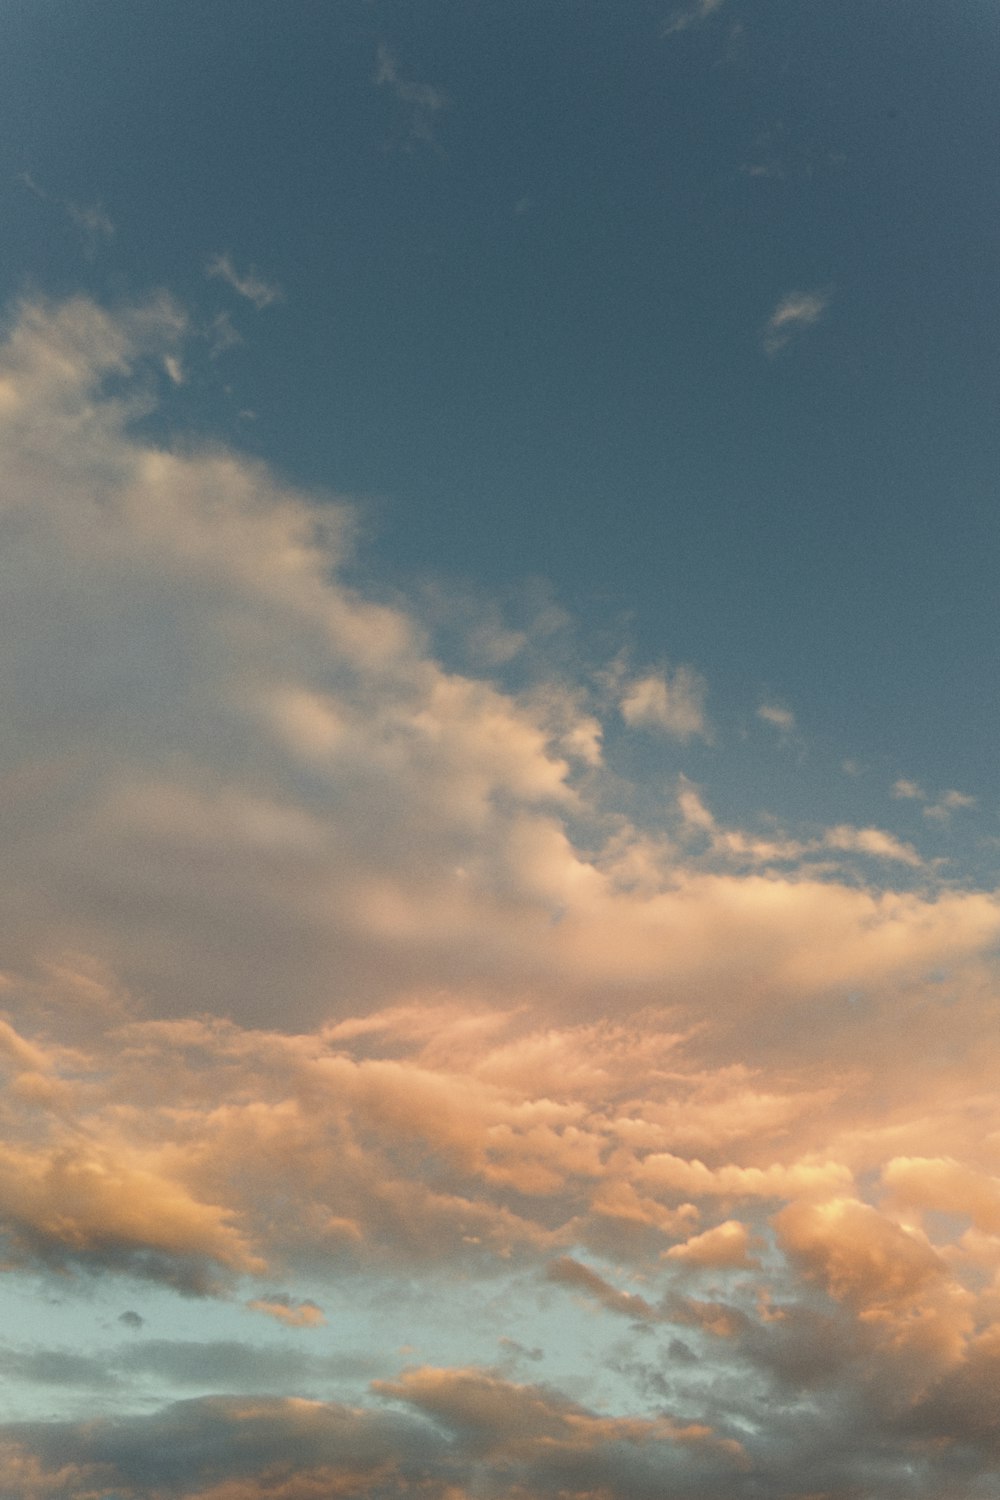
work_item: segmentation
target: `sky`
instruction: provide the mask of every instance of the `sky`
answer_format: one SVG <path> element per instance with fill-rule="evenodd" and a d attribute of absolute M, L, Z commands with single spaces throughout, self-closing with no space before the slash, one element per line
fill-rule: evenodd
<path fill-rule="evenodd" d="M 7 0 L 0 23 L 0 561 L 0 1500 L 926 1500 L 994 1500 L 1000 1480 L 1000 1180 L 998 628 L 1000 17 L 995 0 L 503 0 Z"/>

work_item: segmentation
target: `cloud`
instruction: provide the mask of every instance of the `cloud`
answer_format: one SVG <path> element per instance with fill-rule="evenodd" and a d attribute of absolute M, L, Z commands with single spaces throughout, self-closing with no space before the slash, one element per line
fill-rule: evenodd
<path fill-rule="evenodd" d="M 721 9 L 724 0 L 699 0 L 690 10 L 677 12 L 664 24 L 661 34 L 666 37 L 679 33 L 704 22 Z"/>
<path fill-rule="evenodd" d="M 247 1306 L 252 1310 L 260 1312 L 290 1327 L 317 1327 L 324 1326 L 326 1321 L 322 1309 L 314 1302 L 309 1299 L 298 1301 L 283 1293 L 272 1293 L 249 1300 Z"/>
<path fill-rule="evenodd" d="M 828 848 L 850 852 L 856 852 L 878 859 L 894 861 L 912 868 L 921 868 L 924 862 L 917 850 L 911 845 L 905 843 L 886 831 L 874 827 L 858 828 L 847 825 L 840 825 L 826 831 L 823 842 Z"/>
<path fill-rule="evenodd" d="M 916 781 L 900 778 L 892 785 L 891 794 L 894 799 L 925 800 L 926 794 Z"/>
<path fill-rule="evenodd" d="M 619 1291 L 590 1268 L 569 1257 L 561 1257 L 549 1263 L 546 1269 L 547 1279 L 581 1292 L 609 1310 L 632 1319 L 643 1322 L 651 1320 L 656 1316 L 654 1308 L 640 1296 Z"/>
<path fill-rule="evenodd" d="M 215 315 L 205 332 L 211 358 L 216 359 L 233 347 L 240 345 L 243 341 L 241 336 L 235 328 L 228 313 L 224 311 Z"/>
<path fill-rule="evenodd" d="M 549 671 L 518 687 L 523 641 L 495 615 L 464 671 L 440 658 L 426 613 L 366 582 L 352 506 L 295 492 L 264 466 L 226 448 L 152 442 L 147 418 L 168 357 L 193 370 L 211 354 L 176 304 L 162 297 L 110 313 L 85 299 L 22 305 L 0 350 L 0 630 L 3 883 L 0 889 L 0 1215 L 6 1276 L 34 1275 L 66 1297 L 95 1278 L 121 1278 L 114 1306 L 135 1304 L 135 1276 L 269 1317 L 260 1342 L 289 1355 L 260 1365 L 294 1400 L 247 1397 L 234 1350 L 134 1337 L 105 1369 L 199 1393 L 210 1375 L 223 1395 L 116 1420 L 7 1426 L 0 1492 L 66 1498 L 111 1491 L 214 1500 L 314 1500 L 318 1494 L 665 1494 L 856 1493 L 961 1494 L 958 1443 L 978 1443 L 967 1472 L 988 1472 L 999 1244 L 996 1180 L 996 893 L 943 882 L 917 849 L 881 827 L 725 823 L 723 795 L 671 772 L 660 813 L 641 824 L 615 758 L 614 717 L 685 741 L 705 735 L 704 688 L 694 672 Z M 313 1399 L 331 1372 L 287 1349 L 336 1297 L 385 1296 L 413 1280 L 440 1297 L 443 1320 L 486 1285 L 483 1306 L 520 1309 L 509 1334 L 550 1346 L 529 1324 L 532 1296 L 555 1316 L 579 1294 L 611 1316 L 586 1320 L 596 1351 L 621 1341 L 619 1382 L 603 1390 L 520 1384 L 479 1366 L 396 1372 L 381 1354 L 381 1384 L 342 1406 Z M 34 1348 L 22 1371 L 83 1390 L 94 1369 Z M 931 1448 L 914 1433 L 920 1412 L 943 1440 Z M 686 1359 L 668 1353 L 672 1328 L 682 1328 Z"/>
<path fill-rule="evenodd" d="M 3 1349 L 3 1363 L 6 1376 L 31 1384 L 48 1386 L 77 1385 L 93 1390 L 117 1386 L 120 1382 L 104 1361 L 66 1349 L 30 1349 L 7 1347 Z"/>
<path fill-rule="evenodd" d="M 505 1495 L 527 1492 L 579 1497 L 592 1492 L 653 1498 L 661 1484 L 676 1485 L 694 1474 L 700 1489 L 739 1475 L 746 1465 L 740 1441 L 715 1434 L 710 1426 L 661 1415 L 647 1419 L 601 1415 L 545 1387 L 512 1383 L 489 1371 L 474 1368 L 440 1369 L 424 1367 L 372 1387 L 384 1406 L 375 1412 L 314 1400 L 251 1397 L 208 1398 L 176 1403 L 151 1415 L 76 1424 L 25 1424 L 7 1429 L 0 1455 L 0 1479 L 6 1493 L 67 1500 L 102 1491 L 155 1494 L 177 1500 L 313 1500 L 320 1495 L 421 1496 L 450 1500 L 474 1484 L 478 1493 Z"/>
<path fill-rule="evenodd" d="M 767 354 L 772 355 L 784 348 L 795 335 L 816 324 L 823 315 L 830 300 L 831 292 L 790 292 L 779 301 L 767 322 L 763 338 L 763 348 Z"/>
<path fill-rule="evenodd" d="M 396 58 L 385 44 L 380 43 L 377 50 L 377 63 L 374 77 L 377 86 L 388 88 L 400 103 L 408 107 L 411 138 L 428 144 L 433 142 L 433 117 L 445 108 L 448 102 L 446 96 L 431 85 L 405 79 L 401 74 Z"/>
<path fill-rule="evenodd" d="M 725 1269 L 745 1269 L 758 1266 L 759 1262 L 747 1254 L 751 1236 L 746 1226 L 735 1219 L 726 1221 L 692 1237 L 682 1244 L 670 1248 L 665 1254 L 667 1259 L 698 1268 Z"/>
<path fill-rule="evenodd" d="M 416 1408 L 444 1425 L 465 1446 L 489 1463 L 493 1459 L 522 1468 L 531 1485 L 549 1490 L 563 1486 L 575 1474 L 588 1471 L 597 1488 L 607 1485 L 616 1494 L 632 1469 L 632 1457 L 676 1445 L 724 1459 L 730 1467 L 741 1467 L 745 1455 L 739 1441 L 719 1437 L 705 1424 L 677 1422 L 665 1415 L 650 1419 L 599 1416 L 543 1386 L 514 1384 L 490 1372 L 477 1369 L 438 1369 L 428 1367 L 407 1371 L 396 1381 L 375 1381 L 374 1391 Z M 665 1474 L 671 1467 L 669 1459 L 659 1467 Z"/>
<path fill-rule="evenodd" d="M 70 219 L 83 234 L 86 253 L 89 259 L 93 259 L 101 245 L 111 240 L 116 232 L 116 227 L 101 207 L 97 204 L 83 205 L 66 200 L 65 207 Z"/>
<path fill-rule="evenodd" d="M 682 741 L 696 737 L 706 737 L 708 733 L 704 709 L 706 686 L 702 678 L 689 668 L 681 666 L 672 673 L 654 673 L 624 681 L 620 685 L 620 711 L 626 723 L 631 727 L 655 730 Z"/>
<path fill-rule="evenodd" d="M 764 704 L 757 709 L 757 717 L 779 729 L 784 734 L 791 733 L 795 728 L 795 716 L 789 709 L 771 704 Z"/>
<path fill-rule="evenodd" d="M 182 1401 L 147 1416 L 75 1424 L 24 1424 L 7 1430 L 0 1454 L 0 1487 L 4 1492 L 53 1500 L 80 1500 L 81 1495 L 122 1491 L 129 1494 L 156 1494 L 176 1500 L 225 1500 L 239 1493 L 241 1500 L 307 1500 L 324 1493 L 384 1494 L 386 1482 L 404 1495 L 410 1487 L 444 1500 L 447 1482 L 455 1477 L 444 1440 L 413 1418 L 363 1413 L 349 1407 L 298 1398 L 226 1397 Z"/>
<path fill-rule="evenodd" d="M 823 1203 L 800 1202 L 783 1210 L 776 1220 L 782 1245 L 802 1267 L 807 1276 L 820 1282 L 836 1300 L 849 1302 L 864 1312 L 890 1317 L 924 1305 L 929 1289 L 946 1278 L 947 1268 L 923 1234 L 893 1222 L 869 1205 L 850 1198 L 835 1198 Z"/>
<path fill-rule="evenodd" d="M 205 275 L 222 280 L 240 296 L 249 301 L 259 311 L 284 299 L 284 294 L 280 286 L 264 281 L 252 268 L 243 274 L 237 271 L 229 253 L 212 255 L 206 266 Z M 232 342 L 227 326 L 216 321 L 216 326 L 222 330 L 218 337 L 227 338 Z"/>
<path fill-rule="evenodd" d="M 53 201 L 64 210 L 69 219 L 82 235 L 85 254 L 88 260 L 93 260 L 102 246 L 112 240 L 117 232 L 116 227 L 100 204 L 82 204 L 67 198 L 53 197 L 41 187 L 29 172 L 25 171 L 18 174 L 18 180 L 39 200 L 45 202 Z"/>
<path fill-rule="evenodd" d="M 78 1145 L 69 1131 L 38 1150 L 6 1145 L 0 1150 L 0 1229 L 10 1263 L 38 1263 L 55 1267 L 112 1268 L 163 1281 L 191 1294 L 203 1294 L 216 1288 L 218 1270 L 247 1271 L 260 1268 L 223 1208 L 194 1200 L 184 1188 L 157 1168 L 155 1152 L 145 1159 L 136 1150 L 121 1146 L 113 1151 Z"/>
<path fill-rule="evenodd" d="M 39 185 L 32 174 L 27 171 L 23 171 L 17 174 L 17 180 L 21 182 L 33 196 L 42 201 L 47 201 L 49 196 L 45 190 Z"/>
<path fill-rule="evenodd" d="M 348 1377 L 366 1379 L 385 1362 L 382 1358 L 372 1359 L 339 1350 L 323 1353 L 304 1353 L 301 1348 L 230 1340 L 189 1340 L 175 1339 L 142 1340 L 106 1352 L 103 1363 L 116 1377 L 134 1382 L 148 1380 L 153 1387 L 164 1384 L 178 1389 L 272 1394 L 303 1389 L 324 1390 Z"/>
<path fill-rule="evenodd" d="M 937 803 L 925 806 L 922 811 L 925 818 L 942 822 L 948 821 L 952 813 L 958 810 L 970 808 L 976 806 L 976 798 L 950 788 L 944 792 Z"/>
<path fill-rule="evenodd" d="M 891 795 L 894 799 L 913 800 L 928 803 L 922 808 L 923 815 L 926 819 L 940 823 L 946 823 L 954 811 L 970 808 L 976 805 L 976 798 L 952 789 L 945 790 L 935 802 L 930 802 L 924 789 L 916 781 L 900 778 L 892 786 Z"/>
<path fill-rule="evenodd" d="M 973 953 L 997 915 L 991 898 L 971 892 L 921 904 L 798 877 L 760 882 L 648 856 L 649 840 L 618 822 L 601 848 L 600 725 L 586 699 L 558 682 L 518 694 L 436 662 L 415 617 L 342 581 L 354 530 L 349 506 L 312 503 L 235 453 L 151 448 L 128 425 L 150 398 L 143 371 L 180 352 L 187 322 L 164 300 L 110 316 L 80 301 L 26 308 L 3 354 L 0 429 L 6 480 L 2 619 L 7 682 L 19 705 L 0 746 L 6 771 L 46 790 L 6 803 L 7 895 L 0 922 L 10 964 L 22 972 L 83 950 L 161 1014 L 219 1008 L 248 1023 L 267 1019 L 280 992 L 288 1025 L 308 1025 L 432 986 L 507 1005 L 531 989 L 555 1010 L 601 1011 L 609 983 L 634 1006 L 699 977 L 723 1024 L 736 989 L 751 982 L 777 1018 L 797 986 L 824 988 L 823 964 L 853 985 L 904 977 L 915 963 Z M 702 683 L 691 669 L 610 679 L 626 723 L 687 739 L 706 734 Z M 705 825 L 716 862 L 800 861 L 811 856 L 802 837 L 765 840 Z M 916 866 L 902 845 L 841 829 L 820 844 Z M 637 860 L 647 872 L 641 890 L 620 881 Z M 597 851 L 589 854 L 570 830 L 588 823 Z M 107 374 L 119 383 L 114 397 L 101 395 Z"/>

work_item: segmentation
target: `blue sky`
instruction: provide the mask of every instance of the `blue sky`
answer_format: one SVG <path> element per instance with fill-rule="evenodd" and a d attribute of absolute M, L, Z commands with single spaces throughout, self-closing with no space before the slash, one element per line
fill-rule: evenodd
<path fill-rule="evenodd" d="M 670 1 L 292 0 L 10 0 L 0 30 L 0 446 L 0 777 L 6 864 L 0 907 L 0 1062 L 9 1073 L 0 1159 L 7 1424 L 0 1435 L 0 1491 L 14 1500 L 314 1500 L 319 1493 L 590 1497 L 993 1495 L 997 1432 L 983 1405 L 1000 1356 L 1000 1101 L 996 1096 L 997 788 L 998 14 L 994 0 Z"/>
<path fill-rule="evenodd" d="M 782 694 L 825 742 L 929 778 L 991 784 L 996 353 L 995 14 L 989 4 L 834 7 L 793 1 L 757 7 L 752 19 L 722 5 L 701 23 L 664 37 L 665 10 L 643 5 L 323 5 L 151 8 L 125 25 L 118 5 L 14 5 L 5 46 L 6 295 L 88 285 L 107 298 L 165 285 L 208 315 L 227 309 L 247 342 L 178 397 L 185 418 L 261 453 L 294 480 L 361 497 L 375 506 L 375 556 L 397 575 L 426 570 L 504 590 L 538 573 L 586 626 L 627 624 L 640 654 L 696 662 L 725 701 L 752 710 L 758 694 Z M 282 288 L 285 299 L 255 319 L 202 277 L 207 259 L 222 252 Z M 768 358 L 767 320 L 790 293 L 819 298 L 825 310 Z M 66 203 L 100 207 L 114 225 L 85 268 Z M 942 737 L 928 699 L 964 734 Z M 396 76 L 377 85 L 379 47 Z M 32 201 L 22 172 L 50 196 Z"/>

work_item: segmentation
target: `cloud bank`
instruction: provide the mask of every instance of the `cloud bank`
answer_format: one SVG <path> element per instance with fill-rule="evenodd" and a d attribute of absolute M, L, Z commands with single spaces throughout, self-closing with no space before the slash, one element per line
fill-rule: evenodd
<path fill-rule="evenodd" d="M 703 682 L 691 671 L 551 678 L 524 691 L 444 664 L 414 610 L 356 582 L 352 506 L 296 493 L 265 467 L 227 449 L 153 443 L 145 420 L 187 335 L 184 311 L 161 297 L 111 314 L 86 300 L 21 306 L 0 357 L 0 567 L 3 817 L 0 1232 L 7 1275 L 155 1283 L 188 1297 L 242 1300 L 278 1336 L 323 1339 L 324 1309 L 300 1288 L 330 1279 L 475 1278 L 615 1328 L 619 1402 L 613 1409 L 496 1366 L 404 1364 L 343 1405 L 293 1390 L 229 1391 L 89 1423 L 39 1422 L 4 1428 L 0 1490 L 21 1496 L 159 1495 L 215 1500 L 348 1494 L 627 1495 L 982 1495 L 998 1460 L 992 1402 L 1000 1347 L 1000 1165 L 994 1008 L 998 896 L 944 883 L 905 839 L 867 825 L 761 834 L 720 824 L 699 787 L 681 778 L 659 825 L 637 824 L 603 745 L 608 698 L 626 733 L 656 730 L 676 749 L 706 736 Z M 87 1366 L 60 1370 L 86 1386 Z"/>

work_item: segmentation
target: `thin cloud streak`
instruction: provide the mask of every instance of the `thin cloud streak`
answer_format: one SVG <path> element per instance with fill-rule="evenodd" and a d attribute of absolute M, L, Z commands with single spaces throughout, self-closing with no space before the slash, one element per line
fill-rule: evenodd
<path fill-rule="evenodd" d="M 725 0 L 697 0 L 696 4 L 688 10 L 676 12 L 663 26 L 661 35 L 667 37 L 678 34 L 703 23 L 720 10 Z"/>
<path fill-rule="evenodd" d="M 442 92 L 428 84 L 405 79 L 402 75 L 396 58 L 384 43 L 379 43 L 374 80 L 378 87 L 388 88 L 398 101 L 408 108 L 411 137 L 426 144 L 434 144 L 433 120 L 435 116 L 446 108 L 448 100 Z"/>
<path fill-rule="evenodd" d="M 824 314 L 832 295 L 829 291 L 808 293 L 791 292 L 780 300 L 767 322 L 762 342 L 765 353 L 772 356 L 785 347 L 792 339 L 817 323 Z"/>
<path fill-rule="evenodd" d="M 259 311 L 284 299 L 284 293 L 277 284 L 267 282 L 252 269 L 244 273 L 238 272 L 229 253 L 212 255 L 206 266 L 205 273 L 208 277 L 222 280 L 241 297 L 249 301 Z"/>

